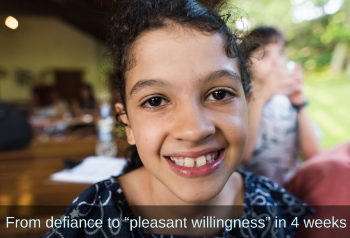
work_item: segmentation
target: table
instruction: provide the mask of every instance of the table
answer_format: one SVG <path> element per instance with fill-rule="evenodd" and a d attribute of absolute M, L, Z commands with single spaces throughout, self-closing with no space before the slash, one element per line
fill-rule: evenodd
<path fill-rule="evenodd" d="M 34 139 L 30 146 L 23 150 L 7 152 L 0 152 L 0 237 L 39 237 L 43 235 L 47 229 L 5 229 L 5 219 L 8 215 L 13 216 L 9 209 L 10 205 L 15 206 L 10 208 L 19 208 L 16 206 L 22 206 L 20 211 L 24 211 L 25 205 L 29 210 L 35 206 L 47 206 L 40 210 L 50 210 L 52 207 L 53 216 L 57 216 L 63 212 L 65 207 L 73 201 L 73 199 L 89 186 L 89 184 L 78 184 L 54 182 L 49 180 L 49 176 L 53 173 L 64 169 L 64 159 L 68 158 L 73 161 L 80 162 L 85 158 L 95 154 L 96 135 L 91 135 L 83 138 L 66 136 L 63 141 L 58 141 L 51 139 L 44 143 L 37 139 Z M 124 139 L 116 139 L 118 147 L 118 157 L 123 157 L 128 144 Z M 32 216 L 36 209 L 32 209 L 24 215 L 28 217 Z M 1 235 L 4 231 L 7 234 Z"/>

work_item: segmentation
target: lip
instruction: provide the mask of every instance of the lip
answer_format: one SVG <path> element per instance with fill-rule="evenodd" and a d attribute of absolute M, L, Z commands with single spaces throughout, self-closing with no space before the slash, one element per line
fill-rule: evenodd
<path fill-rule="evenodd" d="M 183 177 L 190 178 L 203 177 L 208 175 L 212 173 L 219 168 L 223 161 L 225 153 L 225 149 L 221 149 L 220 152 L 218 159 L 211 163 L 198 167 L 185 167 L 177 165 L 172 162 L 168 159 L 164 157 L 163 157 L 168 164 L 169 166 L 174 172 Z M 212 152 L 218 151 L 219 150 L 215 150 L 211 149 L 212 150 L 206 150 L 209 152 L 204 153 L 200 153 L 194 152 L 193 154 L 189 153 L 180 153 L 172 154 L 173 157 L 185 157 L 184 154 L 187 157 L 191 157 L 187 155 L 191 154 L 193 157 L 197 157 Z"/>

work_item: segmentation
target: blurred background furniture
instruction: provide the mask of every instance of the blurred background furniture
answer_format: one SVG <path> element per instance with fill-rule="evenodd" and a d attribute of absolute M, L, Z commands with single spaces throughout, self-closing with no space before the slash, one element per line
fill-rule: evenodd
<path fill-rule="evenodd" d="M 315 209 L 316 213 L 308 218 L 314 220 L 319 219 L 323 221 L 327 220 L 338 220 L 338 227 L 340 219 L 350 220 L 350 141 L 337 147 L 319 154 L 303 164 L 294 177 L 286 184 L 285 188 L 297 197 Z M 302 228 L 298 230 L 297 237 L 304 238 L 310 238 L 314 237 L 321 238 L 335 237 L 340 238 L 344 238 L 349 237 L 349 226 L 345 229 L 335 228 L 318 228 L 308 229 Z"/>
<path fill-rule="evenodd" d="M 49 176 L 53 173 L 57 172 L 65 168 L 64 164 L 65 158 L 78 163 L 85 158 L 95 154 L 96 135 L 81 137 L 72 134 L 67 136 L 61 141 L 57 141 L 50 136 L 46 142 L 41 142 L 38 138 L 34 138 L 30 146 L 22 150 L 6 152 L 0 152 L 0 222 L 2 237 L 41 237 L 47 230 L 44 226 L 40 229 L 3 229 L 6 216 L 34 218 L 51 216 L 58 217 L 73 200 L 85 189 L 91 185 L 87 184 L 63 183 L 50 181 Z M 118 147 L 118 157 L 123 157 L 128 144 L 124 139 L 116 139 Z"/>

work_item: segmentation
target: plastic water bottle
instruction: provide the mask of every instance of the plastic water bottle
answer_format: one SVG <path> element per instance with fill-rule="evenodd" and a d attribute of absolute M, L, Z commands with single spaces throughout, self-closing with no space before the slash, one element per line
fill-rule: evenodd
<path fill-rule="evenodd" d="M 100 110 L 101 117 L 97 124 L 98 141 L 96 147 L 96 155 L 99 156 L 115 157 L 117 154 L 117 146 L 115 142 L 113 134 L 114 122 L 111 116 L 110 115 L 110 108 L 107 106 L 103 106 Z"/>

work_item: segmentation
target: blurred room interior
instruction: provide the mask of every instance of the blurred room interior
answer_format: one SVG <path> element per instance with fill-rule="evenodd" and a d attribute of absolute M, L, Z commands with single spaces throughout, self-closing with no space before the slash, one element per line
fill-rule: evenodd
<path fill-rule="evenodd" d="M 95 154 L 96 140 L 96 124 L 99 118 L 99 106 L 108 105 L 113 110 L 112 105 L 118 100 L 117 95 L 109 85 L 111 67 L 105 50 L 106 32 L 106 16 L 112 8 L 113 0 L 96 1 L 92 0 L 5 0 L 0 2 L 0 18 L 2 23 L 0 27 L 0 102 L 15 107 L 26 113 L 19 115 L 29 120 L 31 131 L 22 136 L 25 130 L 14 131 L 10 129 L 11 123 L 7 122 L 1 126 L 0 167 L 0 205 L 67 205 L 90 184 L 63 183 L 51 181 L 50 175 L 80 162 L 85 158 Z M 27 231 L 22 230 L 10 231 L 6 237 L 38 237 L 45 234 L 45 230 Z M 118 147 L 118 157 L 123 157 L 127 144 L 124 138 L 123 130 L 116 130 L 116 143 Z M 9 117 L 12 109 L 1 105 L 3 117 Z M 81 97 L 85 93 L 93 93 L 92 101 L 85 102 Z M 20 142 L 15 138 L 7 136 L 17 132 Z M 64 206 L 58 212 L 52 215 L 59 215 L 64 210 Z M 111 115 L 116 114 L 112 110 Z"/>
<path fill-rule="evenodd" d="M 88 156 L 95 155 L 97 138 L 96 131 L 96 124 L 100 118 L 99 109 L 105 106 L 111 108 L 112 118 L 115 113 L 113 105 L 120 100 L 119 95 L 110 83 L 112 67 L 109 60 L 105 45 L 107 38 L 106 17 L 113 7 L 113 0 L 1 0 L 0 5 L 0 103 L 10 104 L 23 112 L 22 116 L 28 119 L 31 128 L 18 144 L 6 145 L 7 134 L 26 133 L 25 129 L 14 132 L 8 127 L 14 119 L 0 127 L 0 196 L 0 206 L 19 205 L 67 205 L 90 184 L 63 183 L 50 180 L 50 175 L 80 162 Z M 322 148 L 328 148 L 350 139 L 349 123 L 345 123 L 350 116 L 348 108 L 350 68 L 349 45 L 341 42 L 349 42 L 349 34 L 339 40 L 327 38 L 326 32 L 335 24 L 346 22 L 350 23 L 349 14 L 344 17 L 340 15 L 326 15 L 310 31 L 314 38 L 321 38 L 328 55 L 323 64 L 310 56 L 315 50 L 310 46 L 299 46 L 295 41 L 298 36 L 304 34 L 302 30 L 290 32 L 287 23 L 282 30 L 285 34 L 287 41 L 291 42 L 287 49 L 292 59 L 301 61 L 307 76 L 306 91 L 312 100 L 310 108 L 311 116 L 320 126 L 326 140 Z M 252 1 L 240 1 L 238 5 L 245 9 L 254 25 L 278 23 L 278 27 L 283 28 L 277 15 L 269 22 L 261 17 L 261 7 L 253 6 Z M 127 146 L 122 126 L 118 126 L 114 129 L 115 139 L 118 149 L 117 157 L 124 157 Z M 8 237 L 38 237 L 44 230 L 17 230 Z M 324 92 L 342 95 L 342 99 L 335 98 L 328 100 Z M 344 1 L 342 12 L 350 12 L 349 1 Z M 10 112 L 0 107 L 0 119 Z M 334 75 L 341 75 L 332 83 L 329 79 Z M 330 118 L 327 109 L 334 110 L 334 116 Z M 337 88 L 328 87 L 331 84 L 344 90 L 340 92 Z M 304 22 L 299 29 L 310 27 Z M 343 109 L 335 111 L 334 104 Z M 330 128 L 322 128 L 325 124 L 334 126 Z M 256 19 L 253 18 L 256 11 L 260 11 Z M 315 80 L 321 77 L 323 84 Z M 270 4 L 274 1 L 260 1 Z M 60 210 L 55 215 L 59 215 L 64 207 Z M 220 1 L 206 1 L 215 3 Z M 289 1 L 289 8 L 293 7 Z"/>

